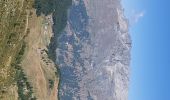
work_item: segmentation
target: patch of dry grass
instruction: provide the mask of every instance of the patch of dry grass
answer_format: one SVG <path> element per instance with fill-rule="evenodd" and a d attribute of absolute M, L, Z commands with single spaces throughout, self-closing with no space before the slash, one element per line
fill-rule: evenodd
<path fill-rule="evenodd" d="M 54 62 L 48 58 L 47 52 L 47 47 L 50 42 L 50 38 L 52 37 L 52 31 L 50 19 L 51 16 L 50 15 L 46 17 L 42 16 L 38 17 L 36 16 L 35 11 L 32 10 L 32 15 L 29 20 L 28 29 L 29 27 L 30 32 L 26 38 L 25 38 L 27 45 L 26 51 L 24 57 L 22 64 L 24 71 L 27 76 L 30 83 L 32 84 L 33 88 L 33 89 L 38 100 L 56 100 L 57 98 L 57 93 L 58 79 L 55 74 L 56 70 Z M 54 81 L 54 85 L 52 89 L 48 86 L 50 85 L 49 80 L 53 80 Z"/>

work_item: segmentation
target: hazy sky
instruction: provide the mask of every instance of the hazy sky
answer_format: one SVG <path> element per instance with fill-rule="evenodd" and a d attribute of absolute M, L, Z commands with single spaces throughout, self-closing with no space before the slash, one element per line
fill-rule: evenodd
<path fill-rule="evenodd" d="M 123 0 L 123 4 L 125 8 L 126 15 L 129 17 L 131 26 L 130 29 L 133 45 L 132 51 L 131 76 L 130 91 L 129 96 L 129 100 L 170 100 L 170 0 Z"/>

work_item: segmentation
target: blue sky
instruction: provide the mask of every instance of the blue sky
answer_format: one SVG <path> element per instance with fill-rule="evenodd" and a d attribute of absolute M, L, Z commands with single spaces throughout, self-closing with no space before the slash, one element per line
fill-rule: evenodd
<path fill-rule="evenodd" d="M 130 20 L 130 33 L 132 38 L 133 44 L 132 52 L 131 73 L 130 91 L 129 96 L 129 100 L 170 100 L 170 0 L 122 0 L 126 15 Z"/>

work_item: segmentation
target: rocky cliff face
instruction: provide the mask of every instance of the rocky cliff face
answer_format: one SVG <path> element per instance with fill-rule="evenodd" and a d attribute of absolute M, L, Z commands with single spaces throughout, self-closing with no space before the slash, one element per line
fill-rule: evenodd
<path fill-rule="evenodd" d="M 60 100 L 127 100 L 128 98 L 129 71 L 130 57 L 131 41 L 130 37 L 128 33 L 128 23 L 127 19 L 125 19 L 121 5 L 119 0 L 73 0 L 73 4 L 68 11 L 68 19 L 66 27 L 58 39 L 58 48 L 56 49 L 57 55 L 56 60 L 59 65 L 60 73 L 59 96 Z"/>

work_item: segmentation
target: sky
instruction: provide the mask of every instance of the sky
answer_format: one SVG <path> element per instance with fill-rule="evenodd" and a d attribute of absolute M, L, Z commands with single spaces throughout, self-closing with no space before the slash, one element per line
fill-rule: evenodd
<path fill-rule="evenodd" d="M 125 14 L 128 18 L 130 22 L 130 32 L 132 40 L 132 50 L 131 55 L 132 53 L 130 82 L 129 96 L 129 100 L 170 100 L 170 10 L 170 0 L 122 0 L 123 7 L 125 8 Z"/>

